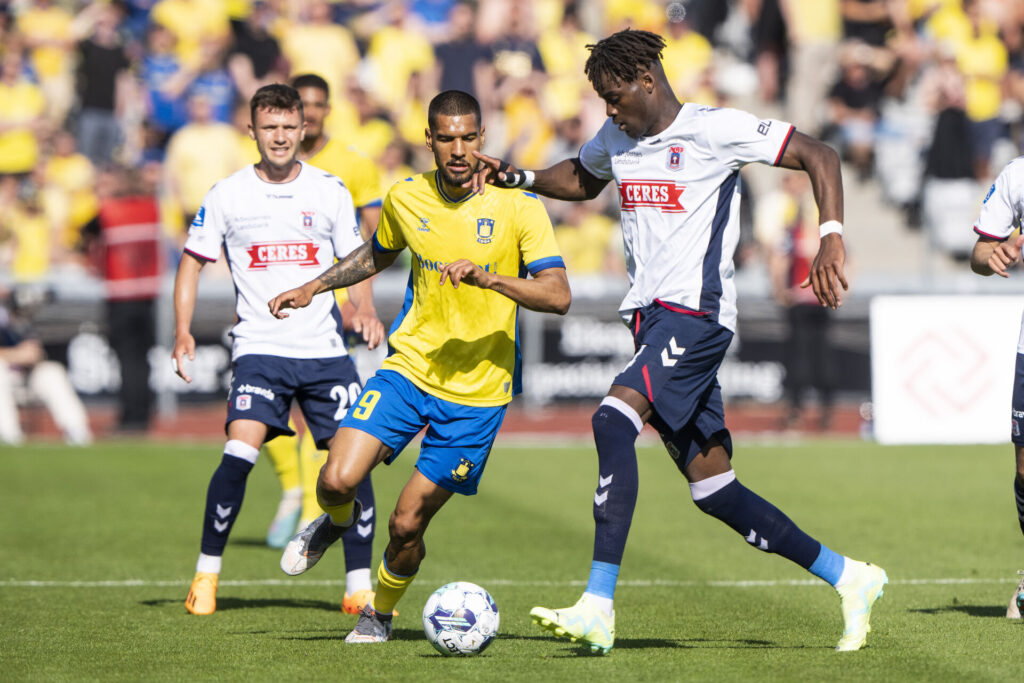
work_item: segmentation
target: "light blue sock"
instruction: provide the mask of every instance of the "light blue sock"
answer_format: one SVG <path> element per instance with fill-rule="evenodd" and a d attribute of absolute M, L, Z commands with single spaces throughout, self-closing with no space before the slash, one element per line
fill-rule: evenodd
<path fill-rule="evenodd" d="M 609 600 L 613 599 L 620 567 L 618 564 L 614 564 L 597 561 L 592 561 L 591 570 L 587 585 L 586 592 Z"/>
<path fill-rule="evenodd" d="M 838 554 L 833 551 L 822 544 L 819 554 L 815 561 L 808 570 L 834 587 L 841 577 L 845 564 L 845 560 L 844 556 Z"/>

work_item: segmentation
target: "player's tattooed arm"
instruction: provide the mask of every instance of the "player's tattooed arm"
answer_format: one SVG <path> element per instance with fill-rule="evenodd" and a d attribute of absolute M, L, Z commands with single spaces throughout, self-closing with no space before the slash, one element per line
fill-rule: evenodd
<path fill-rule="evenodd" d="M 359 282 L 373 275 L 378 271 L 371 242 L 368 240 L 346 257 L 333 265 L 318 277 L 320 287 L 316 293 L 346 287 Z"/>
<path fill-rule="evenodd" d="M 278 318 L 285 318 L 289 315 L 283 310 L 289 308 L 296 309 L 306 307 L 317 294 L 358 283 L 385 269 L 395 261 L 399 252 L 381 252 L 373 248 L 372 240 L 368 240 L 348 255 L 330 267 L 316 278 L 299 287 L 282 293 L 272 299 L 268 303 L 271 314 Z"/>

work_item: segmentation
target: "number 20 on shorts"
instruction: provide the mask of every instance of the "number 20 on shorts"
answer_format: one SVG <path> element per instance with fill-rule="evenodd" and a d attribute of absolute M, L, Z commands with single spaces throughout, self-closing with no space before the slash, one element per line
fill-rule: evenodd
<path fill-rule="evenodd" d="M 379 400 L 381 395 L 379 391 L 373 390 L 363 392 L 352 413 L 352 416 L 357 419 L 364 420 L 368 419 L 374 408 Z"/>

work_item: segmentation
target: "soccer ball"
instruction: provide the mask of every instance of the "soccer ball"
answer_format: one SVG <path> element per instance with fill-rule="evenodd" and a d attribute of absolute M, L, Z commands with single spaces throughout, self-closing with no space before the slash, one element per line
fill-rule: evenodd
<path fill-rule="evenodd" d="M 493 599 L 486 590 L 470 582 L 453 582 L 438 588 L 427 600 L 422 615 L 424 630 L 428 641 L 442 654 L 448 656 L 474 655 L 483 652 L 496 637 L 499 625 L 498 609 Z"/>

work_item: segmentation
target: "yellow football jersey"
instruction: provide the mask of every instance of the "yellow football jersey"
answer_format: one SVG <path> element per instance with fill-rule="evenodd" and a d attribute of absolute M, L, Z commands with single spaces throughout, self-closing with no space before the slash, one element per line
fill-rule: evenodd
<path fill-rule="evenodd" d="M 489 187 L 483 195 L 472 193 L 457 201 L 445 194 L 436 170 L 400 181 L 387 194 L 373 244 L 380 251 L 395 251 L 408 247 L 412 253 L 409 286 L 402 309 L 389 332 L 389 354 L 381 367 L 397 371 L 428 393 L 444 400 L 471 406 L 494 406 L 507 404 L 521 389 L 521 361 L 518 334 L 518 305 L 504 295 L 463 283 L 457 290 L 447 281 L 440 285 L 440 271 L 446 264 L 465 258 L 488 271 L 517 278 L 553 267 L 564 267 L 545 208 L 534 192 Z"/>
<path fill-rule="evenodd" d="M 357 210 L 367 206 L 379 206 L 381 202 L 379 173 L 373 161 L 332 137 L 317 153 L 307 159 L 308 163 L 341 178 L 352 195 L 353 203 Z"/>
<path fill-rule="evenodd" d="M 351 194 L 357 214 L 357 219 L 361 221 L 360 211 L 366 207 L 377 207 L 381 205 L 379 173 L 375 164 L 368 158 L 333 138 L 329 138 L 326 144 L 315 154 L 306 160 L 312 165 L 327 171 L 341 179 Z M 347 289 L 337 289 L 334 294 L 339 307 L 349 300 Z"/>

